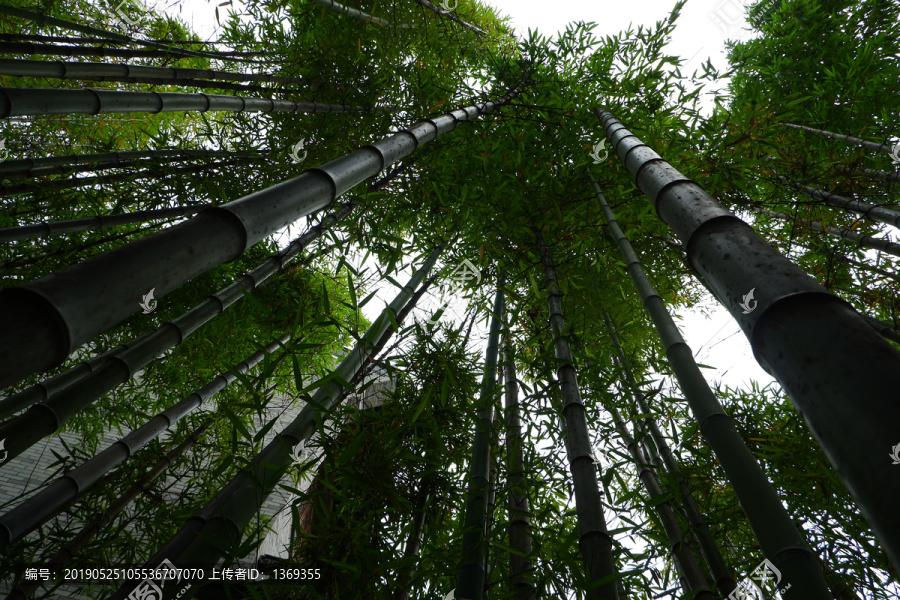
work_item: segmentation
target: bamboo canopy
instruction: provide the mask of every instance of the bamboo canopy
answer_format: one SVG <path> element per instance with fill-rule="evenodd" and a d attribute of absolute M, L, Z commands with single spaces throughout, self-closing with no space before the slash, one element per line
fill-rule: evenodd
<path fill-rule="evenodd" d="M 706 283 L 744 331 L 761 366 L 779 381 L 848 487 L 893 562 L 900 565 L 900 518 L 891 499 L 900 495 L 900 482 L 890 464 L 880 459 L 896 435 L 891 424 L 900 421 L 900 353 L 878 335 L 847 303 L 837 298 L 760 238 L 752 228 L 723 208 L 697 184 L 687 179 L 624 127 L 609 112 L 596 111 L 609 140 L 642 191 L 655 206 L 658 216 L 675 231 L 686 247 L 689 264 Z M 739 306 L 750 290 L 756 290 L 757 308 L 747 313 Z M 856 370 L 853 365 L 866 365 L 866 372 Z M 770 548 L 766 553 L 780 552 L 781 548 Z M 759 536 L 764 549 L 769 544 Z"/>
<path fill-rule="evenodd" d="M 492 112 L 515 97 L 524 85 L 524 81 L 498 101 L 469 106 L 420 123 L 341 158 L 309 170 L 297 177 L 237 200 L 204 211 L 188 221 L 136 241 L 44 278 L 0 292 L 0 328 L 8 333 L 0 343 L 0 387 L 8 386 L 30 374 L 57 365 L 77 347 L 138 310 L 138 301 L 148 290 L 155 289 L 157 298 L 161 298 L 184 282 L 216 265 L 236 259 L 247 249 L 274 232 L 304 216 L 328 206 L 338 197 L 365 179 L 376 174 L 422 145 L 455 128 L 458 124 Z"/>

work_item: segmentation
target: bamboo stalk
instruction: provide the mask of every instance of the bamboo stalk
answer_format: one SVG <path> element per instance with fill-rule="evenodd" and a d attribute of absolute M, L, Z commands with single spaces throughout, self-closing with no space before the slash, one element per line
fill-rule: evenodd
<path fill-rule="evenodd" d="M 807 196 L 824 202 L 829 205 L 860 214 L 872 221 L 883 223 L 896 227 L 900 227 L 900 212 L 874 205 L 853 200 L 804 185 L 798 184 L 781 175 L 777 175 L 779 179 L 800 191 Z"/>
<path fill-rule="evenodd" d="M 860 169 L 868 175 L 885 183 L 900 183 L 900 173 L 891 173 L 880 170 L 876 170 L 865 168 Z"/>
<path fill-rule="evenodd" d="M 849 230 L 825 226 L 820 221 L 809 220 L 762 208 L 753 208 L 757 212 L 772 217 L 787 221 L 795 222 L 807 226 L 816 231 L 822 232 L 832 236 L 854 242 L 859 246 L 878 250 L 894 256 L 900 257 L 900 244 L 895 243 L 888 240 L 861 235 Z"/>
<path fill-rule="evenodd" d="M 58 174 L 71 175 L 84 172 L 92 172 L 126 167 L 136 168 L 161 166 L 159 162 L 149 159 L 142 160 L 122 161 L 112 161 L 95 165 L 51 166 L 28 170 L 29 175 L 20 175 L 4 176 L 3 179 L 9 179 L 31 177 L 35 178 Z M 181 157 L 173 156 L 166 159 L 167 163 L 173 163 L 190 161 L 198 159 L 191 157 Z M 244 156 L 244 160 L 252 161 L 265 159 L 265 156 Z M 21 214 L 26 214 L 30 211 L 9 212 L 10 216 Z"/>
<path fill-rule="evenodd" d="M 431 501 L 432 497 L 426 486 L 426 480 L 421 478 L 416 501 L 416 510 L 413 518 L 411 530 L 407 538 L 404 550 L 404 558 L 413 558 L 419 556 L 427 509 Z M 404 566 L 400 571 L 397 578 L 398 583 L 393 596 L 394 600 L 408 600 L 411 586 L 414 578 L 415 564 L 411 563 Z"/>
<path fill-rule="evenodd" d="M 38 44 L 31 42 L 0 42 L 0 54 L 16 54 L 50 56 L 112 57 L 123 58 L 168 58 L 179 55 L 166 50 L 149 48 L 144 49 L 74 46 L 69 46 L 45 44 Z M 262 61 L 254 61 L 231 57 L 231 53 L 223 53 L 216 59 L 223 60 L 229 60 L 264 65 Z M 260 53 L 247 53 L 255 55 Z"/>
<path fill-rule="evenodd" d="M 485 357 L 484 372 L 477 404 L 478 413 L 476 419 L 468 481 L 462 537 L 462 549 L 460 566 L 457 572 L 456 598 L 462 600 L 479 600 L 483 599 L 486 576 L 485 562 L 487 553 L 486 526 L 489 501 L 491 452 L 493 412 L 500 335 L 505 313 L 505 275 L 501 274 L 498 278 Z"/>
<path fill-rule="evenodd" d="M 323 379 L 312 398 L 308 401 L 295 420 L 281 431 L 252 461 L 246 469 L 225 486 L 168 541 L 147 563 L 157 565 L 166 558 L 176 565 L 185 564 L 210 569 L 242 539 L 244 530 L 265 499 L 290 467 L 294 449 L 306 443 L 316 430 L 318 423 L 323 423 L 333 411 L 345 391 L 344 383 L 351 381 L 367 362 L 371 361 L 373 347 L 389 333 L 392 323 L 401 323 L 398 314 L 404 308 L 412 309 L 414 290 L 420 286 L 444 249 L 443 245 L 434 250 L 422 266 L 414 274 L 331 375 Z M 124 600 L 134 586 L 126 583 L 113 594 L 112 600 Z M 196 588 L 192 585 L 186 597 Z"/>
<path fill-rule="evenodd" d="M 439 15 L 447 18 L 481 35 L 486 35 L 485 31 L 462 20 L 449 12 L 448 12 L 437 7 L 427 0 L 416 0 L 417 3 Z"/>
<path fill-rule="evenodd" d="M 58 114 L 105 114 L 183 112 L 211 112 L 318 113 L 339 113 L 372 112 L 370 107 L 259 98 L 253 98 L 197 93 L 193 94 L 152 92 L 132 92 L 86 89 L 38 88 L 12 88 L 0 87 L 0 118 Z"/>
<path fill-rule="evenodd" d="M 377 24 L 384 27 L 389 27 L 390 23 L 384 19 L 370 15 L 357 9 L 343 5 L 333 0 L 309 0 L 312 2 L 336 12 L 354 17 L 365 22 L 369 22 Z M 400 28 L 406 28 L 409 26 L 403 25 L 399 25 Z"/>
<path fill-rule="evenodd" d="M 60 571 L 69 564 L 91 539 L 120 514 L 141 494 L 147 489 L 147 485 L 161 475 L 202 437 L 214 422 L 211 418 L 196 429 L 183 441 L 155 463 L 139 481 L 119 496 L 117 500 L 105 508 L 102 514 L 88 523 L 52 557 L 41 562 L 54 573 Z M 33 597 L 45 582 L 39 581 L 22 583 L 11 592 L 7 600 L 26 600 Z"/>
<path fill-rule="evenodd" d="M 530 557 L 532 553 L 531 524 L 531 512 L 526 491 L 525 472 L 515 356 L 511 342 L 507 341 L 504 347 L 505 377 L 505 404 L 507 435 L 506 439 L 508 486 L 509 491 L 508 508 L 509 571 L 514 600 L 535 600 L 535 589 L 531 577 L 533 569 Z"/>
<path fill-rule="evenodd" d="M 94 154 L 68 155 L 44 158 L 8 160 L 0 164 L 0 176 L 11 178 L 52 174 L 44 172 L 34 173 L 36 169 L 77 165 L 96 164 L 96 169 L 104 169 L 128 166 L 137 159 L 146 158 L 157 160 L 171 160 L 178 159 L 189 160 L 201 158 L 220 157 L 247 158 L 263 158 L 268 151 L 258 154 L 211 150 L 195 150 L 164 149 L 156 150 L 98 153 Z"/>
<path fill-rule="evenodd" d="M 712 534 L 690 490 L 674 456 L 671 448 L 652 415 L 652 411 L 641 393 L 630 369 L 623 350 L 617 336 L 615 327 L 607 311 L 603 308 L 603 317 L 620 364 L 624 372 L 629 393 L 636 406 L 637 412 L 648 416 L 643 419 L 653 442 L 646 444 L 653 464 L 665 464 L 665 470 L 673 479 L 677 493 L 691 528 L 690 532 L 697 540 L 715 583 L 716 589 L 722 597 L 727 597 L 736 589 L 736 583 Z"/>
<path fill-rule="evenodd" d="M 891 498 L 900 496 L 900 481 L 882 455 L 896 442 L 892 423 L 900 422 L 900 353 L 873 331 L 849 305 L 832 294 L 760 238 L 751 227 L 723 208 L 700 187 L 679 173 L 607 113 L 597 111 L 609 139 L 642 190 L 655 205 L 659 215 L 685 244 L 691 267 L 702 278 L 743 329 L 760 364 L 778 380 L 844 480 L 892 560 L 900 564 L 900 517 Z M 811 596 L 828 597 L 818 565 L 804 580 Z M 769 535 L 758 536 L 768 557 L 783 550 L 765 539 Z M 865 372 L 855 371 L 851 365 L 866 365 Z M 749 307 L 751 290 L 758 293 Z M 760 493 L 752 488 L 745 493 Z"/>
<path fill-rule="evenodd" d="M 103 44 L 120 45 L 125 42 L 108 38 L 77 36 L 72 37 L 60 36 L 52 36 L 33 34 L 0 34 L 0 41 L 27 41 L 61 43 L 88 44 Z M 151 40 L 167 46 L 171 44 L 191 44 L 213 46 L 228 43 L 223 41 L 176 40 L 168 40 L 164 42 L 159 40 Z M 214 51 L 217 55 L 226 56 L 260 56 L 267 53 L 259 51 L 252 52 L 234 51 Z"/>
<path fill-rule="evenodd" d="M 0 435 L 8 431 L 7 462 L 0 464 L 0 469 L 36 442 L 57 430 L 70 417 L 126 380 L 165 351 L 179 344 L 200 327 L 221 314 L 245 294 L 254 291 L 274 274 L 279 272 L 310 243 L 319 237 L 327 226 L 343 218 L 351 211 L 353 207 L 343 207 L 292 243 L 281 252 L 266 260 L 259 266 L 174 320 L 164 324 L 140 339 L 129 343 L 120 351 L 115 351 L 89 371 L 79 366 L 75 368 L 82 377 L 68 376 L 63 380 L 67 385 L 61 389 L 59 385 L 51 387 L 59 392 L 51 395 L 44 389 L 44 398 L 23 414 L 0 425 Z M 42 385 L 38 384 L 0 402 L 0 414 L 10 414 L 24 407 L 25 403 L 42 395 Z"/>
<path fill-rule="evenodd" d="M 886 339 L 890 340 L 900 345 L 900 331 L 894 325 L 863 315 L 863 319 Z"/>
<path fill-rule="evenodd" d="M 525 79 L 500 100 L 467 107 L 419 123 L 338 159 L 306 171 L 299 176 L 236 200 L 204 211 L 184 222 L 25 285 L 0 291 L 0 329 L 5 335 L 0 341 L 0 389 L 19 381 L 30 374 L 59 364 L 73 349 L 113 326 L 137 310 L 140 297 L 152 288 L 160 298 L 185 282 L 219 264 L 236 259 L 248 248 L 297 219 L 328 206 L 338 197 L 367 178 L 373 176 L 426 143 L 455 128 L 459 123 L 493 111 L 515 97 L 524 85 Z"/>
<path fill-rule="evenodd" d="M 239 159 L 226 160 L 181 167 L 171 167 L 161 171 L 160 166 L 154 165 L 142 171 L 101 175 L 76 178 L 60 179 L 38 183 L 0 184 L 0 196 L 7 196 L 52 190 L 71 189 L 80 187 L 114 183 L 139 179 L 175 177 L 188 174 L 201 172 L 222 167 L 234 166 L 241 163 Z"/>
<path fill-rule="evenodd" d="M 576 377 L 576 371 L 569 344 L 562 309 L 561 294 L 558 287 L 555 267 L 548 248 L 538 232 L 537 240 L 545 275 L 545 286 L 548 290 L 548 309 L 557 362 L 557 375 L 563 398 L 561 413 L 565 421 L 567 456 L 572 477 L 575 496 L 579 543 L 589 587 L 585 597 L 592 600 L 619 600 L 619 594 L 617 582 L 619 578 L 612 552 L 613 541 L 607 529 L 598 479 L 587 426 L 586 415 Z"/>
<path fill-rule="evenodd" d="M 892 155 L 892 147 L 885 144 L 880 144 L 854 137 L 827 131 L 789 123 L 778 123 L 780 126 L 792 128 L 812 133 L 832 139 L 836 139 L 844 142 L 861 146 L 865 148 L 882 152 Z"/>
<path fill-rule="evenodd" d="M 103 476 L 130 458 L 148 443 L 169 429 L 182 418 L 206 404 L 211 398 L 237 380 L 235 373 L 243 375 L 259 363 L 268 355 L 285 346 L 291 338 L 287 333 L 227 371 L 220 374 L 176 404 L 161 412 L 87 461 L 68 471 L 40 491 L 0 517 L 0 548 L 4 548 L 38 528 L 54 515 L 77 500 L 86 490 Z"/>
<path fill-rule="evenodd" d="M 172 48 L 170 44 L 163 43 L 150 40 L 142 40 L 102 29 L 76 23 L 7 5 L 0 4 L 0 14 L 30 20 L 42 25 L 51 25 L 67 30 L 75 31 L 107 38 L 126 44 L 165 50 L 167 55 L 181 57 L 202 57 L 223 60 L 233 60 L 243 62 L 255 62 L 242 59 L 222 56 L 214 52 L 206 52 Z"/>

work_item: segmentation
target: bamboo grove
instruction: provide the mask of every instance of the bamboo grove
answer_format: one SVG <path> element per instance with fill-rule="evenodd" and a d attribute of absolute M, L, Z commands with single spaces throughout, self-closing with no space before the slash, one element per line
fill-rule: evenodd
<path fill-rule="evenodd" d="M 585 20 L 550 38 L 533 31 L 522 40 L 490 4 L 464 0 L 451 7 L 422 0 L 295 0 L 214 7 L 218 38 L 208 41 L 172 15 L 130 1 L 115 6 L 84 0 L 31 5 L 15 0 L 0 6 L 0 449 L 0 592 L 11 598 L 135 598 L 142 579 L 62 581 L 64 569 L 101 567 L 230 569 L 251 565 L 266 577 L 163 581 L 162 598 L 591 599 L 651 598 L 836 600 L 896 598 L 900 519 L 893 505 L 900 489 L 900 320 L 897 228 L 900 224 L 900 6 L 887 0 L 785 0 L 756 3 L 746 15 L 755 37 L 729 46 L 727 73 L 707 63 L 690 73 L 666 48 L 685 3 L 678 0 L 656 25 L 613 33 Z M 773 384 L 723 385 L 713 365 L 699 364 L 676 317 L 712 298 L 732 315 Z M 265 510 L 284 497 L 291 538 L 275 558 L 262 550 L 277 521 Z M 278 572 L 316 573 L 307 580 L 278 580 Z M 602 20 L 604 8 L 591 7 L 583 18 Z"/>

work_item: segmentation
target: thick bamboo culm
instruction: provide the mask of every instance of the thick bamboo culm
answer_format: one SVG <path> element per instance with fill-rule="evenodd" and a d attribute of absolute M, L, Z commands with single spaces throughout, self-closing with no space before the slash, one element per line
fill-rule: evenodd
<path fill-rule="evenodd" d="M 485 575 L 485 561 L 487 552 L 486 523 L 489 502 L 491 451 L 494 397 L 497 383 L 497 369 L 500 335 L 504 320 L 505 306 L 504 292 L 505 276 L 499 275 L 489 329 L 488 342 L 485 353 L 484 372 L 478 400 L 475 405 L 478 410 L 475 420 L 475 431 L 473 439 L 462 534 L 462 547 L 460 565 L 457 573 L 456 598 L 460 600 L 480 600 L 484 597 Z"/>
<path fill-rule="evenodd" d="M 132 457 L 135 453 L 187 415 L 200 408 L 218 393 L 238 379 L 235 373 L 244 375 L 267 356 L 279 349 L 285 349 L 291 335 L 284 335 L 225 372 L 221 373 L 194 392 L 148 421 L 77 467 L 70 470 L 36 494 L 25 500 L 11 510 L 0 516 L 0 548 L 4 548 L 37 528 L 44 522 L 75 501 L 92 485 L 104 475 Z"/>
<path fill-rule="evenodd" d="M 690 349 L 684 341 L 664 302 L 653 287 L 630 243 L 625 236 L 593 176 L 587 172 L 607 221 L 610 233 L 620 250 L 628 271 L 661 338 L 667 357 L 702 434 L 712 448 L 736 494 L 765 555 L 784 575 L 783 582 L 797 588 L 798 595 L 805 600 L 831 600 L 817 557 L 811 551 L 756 460 L 738 433 L 731 417 L 727 415 L 702 375 Z"/>
<path fill-rule="evenodd" d="M 588 600 L 619 600 L 617 567 L 612 553 L 613 540 L 608 532 L 586 418 L 586 414 L 576 376 L 576 370 L 568 341 L 555 267 L 548 247 L 539 232 L 537 240 L 544 272 L 550 323 L 556 355 L 557 373 L 562 399 L 560 409 L 565 422 L 565 435 L 567 455 L 574 488 L 579 544 L 589 588 L 585 591 Z"/>
<path fill-rule="evenodd" d="M 150 48 L 119 48 L 80 46 L 70 46 L 47 44 L 39 44 L 31 42 L 10 42 L 0 41 L 0 54 L 11 55 L 25 55 L 81 57 L 108 57 L 132 59 L 137 58 L 170 58 L 174 55 L 169 50 Z M 262 62 L 232 57 L 231 53 L 224 53 L 216 58 L 220 60 L 228 60 L 254 63 L 263 66 Z"/>
<path fill-rule="evenodd" d="M 535 588 L 532 578 L 533 565 L 531 559 L 532 550 L 531 517 L 525 475 L 523 444 L 515 354 L 512 343 L 507 341 L 504 347 L 504 366 L 507 466 L 508 492 L 508 519 L 509 569 L 514 600 L 535 600 Z"/>
<path fill-rule="evenodd" d="M 154 288 L 158 297 L 163 297 L 183 283 L 219 264 L 234 260 L 250 247 L 298 219 L 330 205 L 341 195 L 437 137 L 456 128 L 458 124 L 492 112 L 515 97 L 524 85 L 524 79 L 499 101 L 470 106 L 419 123 L 331 162 L 307 170 L 298 176 L 242 198 L 204 211 L 184 222 L 24 285 L 0 290 L 0 328 L 5 334 L 0 341 L 0 390 L 31 374 L 60 364 L 74 349 L 138 311 L 137 299 Z"/>
<path fill-rule="evenodd" d="M 287 471 L 297 450 L 307 443 L 319 424 L 324 423 L 347 391 L 341 383 L 351 381 L 373 357 L 377 347 L 389 338 L 392 323 L 402 323 L 401 311 L 409 313 L 418 297 L 414 292 L 423 282 L 445 248 L 446 244 L 436 248 L 369 328 L 330 376 L 325 379 L 295 419 L 276 436 L 251 462 L 249 466 L 227 484 L 166 543 L 145 565 L 158 565 L 164 558 L 176 565 L 183 564 L 210 569 L 242 540 L 245 528 L 264 501 Z M 111 600 L 125 600 L 134 586 L 126 583 L 112 596 Z"/>
<path fill-rule="evenodd" d="M 638 386 L 617 336 L 615 324 L 604 308 L 603 317 L 620 365 L 625 375 L 626 386 L 635 405 L 635 414 L 649 415 L 642 419 L 653 441 L 645 444 L 650 460 L 673 481 L 673 490 L 680 502 L 691 528 L 690 533 L 695 536 L 708 565 L 718 593 L 723 597 L 729 596 L 735 590 L 736 582 L 694 498 L 680 469 L 669 444 L 659 428 L 651 410 Z"/>
<path fill-rule="evenodd" d="M 900 516 L 891 498 L 900 497 L 900 481 L 883 455 L 896 441 L 892 424 L 900 421 L 900 353 L 873 330 L 852 307 L 832 294 L 767 243 L 751 227 L 733 215 L 695 183 L 686 178 L 606 112 L 597 111 L 608 138 L 641 190 L 653 203 L 660 218 L 670 226 L 686 247 L 688 263 L 743 329 L 761 366 L 776 378 L 843 479 L 892 561 L 900 565 Z M 756 293 L 752 310 L 740 308 L 751 290 Z M 767 555 L 782 551 L 760 538 Z M 865 372 L 853 371 L 850 365 L 866 365 Z M 809 587 L 811 594 L 827 596 L 827 590 L 816 591 Z M 759 489 L 748 489 L 747 494 L 759 494 Z"/>

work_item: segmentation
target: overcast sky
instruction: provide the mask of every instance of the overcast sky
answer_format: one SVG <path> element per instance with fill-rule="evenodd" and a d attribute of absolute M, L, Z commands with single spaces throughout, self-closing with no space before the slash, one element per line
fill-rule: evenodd
<path fill-rule="evenodd" d="M 529 28 L 538 30 L 546 36 L 564 30 L 569 22 L 585 21 L 598 23 L 594 36 L 600 38 L 642 25 L 648 28 L 667 18 L 674 4 L 673 0 L 642 0 L 638 3 L 611 2 L 592 0 L 489 0 L 489 4 L 499 9 L 502 14 L 509 17 L 520 38 L 524 38 Z M 699 363 L 716 367 L 716 372 L 705 370 L 708 381 L 721 381 L 733 387 L 743 387 L 749 379 L 754 379 L 764 384 L 774 380 L 757 365 L 746 338 L 730 315 L 711 296 L 707 296 L 703 310 L 682 311 L 679 325 L 686 340 L 693 350 Z M 681 71 L 690 73 L 709 58 L 720 71 L 727 67 L 724 44 L 726 39 L 747 40 L 752 34 L 743 27 L 743 4 L 749 0 L 690 0 L 683 9 L 666 52 L 690 61 Z M 206 40 L 216 40 L 219 35 L 214 12 L 219 2 L 207 0 L 186 0 L 166 10 L 163 4 L 151 0 L 150 4 L 186 21 Z M 374 319 L 384 304 L 373 301 L 365 308 L 368 318 Z M 381 298 L 389 302 L 395 291 L 387 288 Z M 640 250 L 640 240 L 632 240 Z M 296 235 L 296 228 L 292 228 L 291 234 Z"/>

